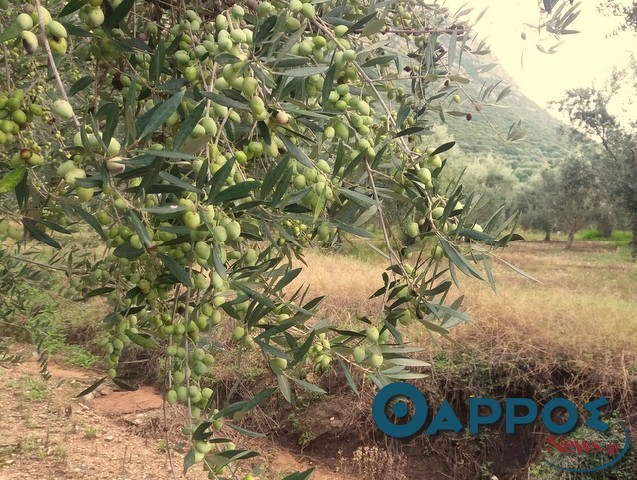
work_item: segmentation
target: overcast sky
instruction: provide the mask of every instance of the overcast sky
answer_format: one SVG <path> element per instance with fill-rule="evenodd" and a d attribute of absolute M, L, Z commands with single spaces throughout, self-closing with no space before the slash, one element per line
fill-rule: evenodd
<path fill-rule="evenodd" d="M 619 19 L 604 16 L 595 10 L 599 0 L 582 0 L 581 15 L 568 27 L 582 32 L 574 35 L 565 35 L 558 40 L 543 33 L 542 38 L 538 37 L 538 31 L 524 24 L 538 25 L 540 14 L 537 0 L 446 0 L 446 4 L 452 12 L 465 3 L 474 9 L 473 18 L 487 6 L 487 12 L 474 27 L 481 37 L 486 37 L 492 51 L 525 94 L 544 107 L 548 101 L 560 98 L 566 89 L 581 86 L 589 86 L 596 79 L 606 78 L 614 66 L 626 64 L 629 53 L 637 54 L 637 36 L 634 32 L 610 35 L 616 28 Z M 561 40 L 565 42 L 551 55 L 540 53 L 535 44 L 540 43 L 546 50 Z M 521 38 L 522 32 L 526 33 L 526 41 Z"/>

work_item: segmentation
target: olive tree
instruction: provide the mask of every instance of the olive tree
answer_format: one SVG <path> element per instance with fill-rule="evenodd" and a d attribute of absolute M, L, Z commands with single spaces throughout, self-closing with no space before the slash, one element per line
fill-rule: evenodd
<path fill-rule="evenodd" d="M 200 462 L 211 478 L 243 472 L 235 461 L 255 455 L 223 440 L 221 426 L 246 432 L 232 419 L 277 392 L 292 404 L 297 390 L 323 391 L 305 380 L 305 372 L 337 366 L 356 390 L 352 369 L 358 370 L 379 387 L 396 380 L 418 378 L 421 362 L 409 356 L 418 349 L 404 344 L 403 329 L 421 327 L 446 336 L 450 327 L 467 319 L 459 300 L 448 294 L 459 273 L 493 282 L 489 262 L 497 249 L 513 239 L 514 216 L 499 224 L 494 217 L 477 232 L 464 222 L 474 207 L 458 183 L 444 190 L 439 180 L 451 142 L 432 144 L 426 135 L 454 97 L 467 95 L 459 65 L 462 56 L 485 52 L 484 42 L 475 42 L 469 27 L 436 2 L 301 1 L 189 2 L 170 0 L 35 0 L 28 2 L 1 2 L 3 65 L 0 99 L 0 233 L 8 239 L 1 246 L 12 258 L 66 275 L 67 295 L 79 301 L 104 296 L 110 308 L 103 320 L 106 375 L 82 394 L 108 378 L 121 388 L 133 388 L 117 367 L 123 351 L 131 345 L 158 351 L 166 365 L 165 400 L 187 407 L 189 446 L 184 469 Z M 383 247 L 377 249 L 388 264 L 374 295 L 383 299 L 377 318 L 360 317 L 356 326 L 313 320 L 323 299 L 289 287 L 302 269 L 295 263 L 311 245 L 329 244 L 336 234 L 371 238 L 364 226 L 373 219 L 381 226 Z M 274 386 L 247 401 L 222 406 L 205 383 L 219 343 L 259 351 L 273 374 Z M 402 206 L 404 227 L 416 241 L 407 248 L 387 220 L 384 207 L 389 201 Z"/>
<path fill-rule="evenodd" d="M 568 114 L 572 127 L 579 133 L 593 138 L 599 142 L 603 151 L 596 166 L 602 187 L 608 194 L 609 201 L 615 209 L 625 212 L 630 222 L 633 239 L 632 244 L 633 256 L 637 255 L 637 143 L 635 135 L 637 131 L 637 122 L 609 111 L 609 105 L 621 91 L 621 87 L 625 82 L 636 81 L 637 65 L 633 61 L 632 72 L 614 72 L 612 82 L 603 89 L 583 88 L 569 90 L 564 98 L 559 103 L 560 110 Z"/>

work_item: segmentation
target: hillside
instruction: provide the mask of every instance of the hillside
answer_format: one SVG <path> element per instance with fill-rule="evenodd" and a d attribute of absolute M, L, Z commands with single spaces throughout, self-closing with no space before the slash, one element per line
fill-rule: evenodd
<path fill-rule="evenodd" d="M 514 81 L 499 64 L 487 71 L 479 72 L 498 62 L 497 58 L 491 55 L 478 56 L 463 55 L 461 73 L 472 81 L 463 87 L 474 99 L 482 99 L 480 94 L 501 80 L 501 82 L 483 102 L 481 112 L 486 116 L 486 120 L 466 98 L 464 92 L 458 92 L 463 99 L 457 110 L 472 113 L 472 119 L 469 123 L 464 117 L 446 116 L 446 121 L 462 152 L 481 156 L 490 152 L 504 159 L 511 167 L 521 181 L 542 166 L 556 163 L 567 153 L 566 138 L 563 132 L 565 125 L 520 91 Z M 505 139 L 512 124 L 521 119 L 521 127 L 525 134 L 523 138 L 514 142 L 503 141 L 488 124 L 489 121 Z M 507 87 L 511 89 L 509 94 L 496 104 L 496 100 L 500 92 Z"/>

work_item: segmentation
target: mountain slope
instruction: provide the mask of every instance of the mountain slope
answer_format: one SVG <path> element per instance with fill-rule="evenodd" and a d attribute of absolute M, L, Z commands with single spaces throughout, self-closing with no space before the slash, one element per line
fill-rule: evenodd
<path fill-rule="evenodd" d="M 569 127 L 550 114 L 542 107 L 522 93 L 513 80 L 501 66 L 497 65 L 485 72 L 479 72 L 498 61 L 493 55 L 478 56 L 463 55 L 461 74 L 470 79 L 470 83 L 462 86 L 472 99 L 480 100 L 473 104 L 461 90 L 457 92 L 463 100 L 460 105 L 446 104 L 446 108 L 472 113 L 472 120 L 468 121 L 463 117 L 446 115 L 445 119 L 459 146 L 464 153 L 474 156 L 481 156 L 490 152 L 506 160 L 521 181 L 536 171 L 548 165 L 558 163 L 568 152 L 565 132 Z M 511 125 L 521 119 L 521 128 L 525 133 L 523 138 L 514 142 L 506 141 L 499 137 L 488 122 L 506 139 Z M 497 96 L 506 88 L 510 88 L 510 93 L 496 104 Z M 483 93 L 501 80 L 487 98 L 481 99 Z"/>

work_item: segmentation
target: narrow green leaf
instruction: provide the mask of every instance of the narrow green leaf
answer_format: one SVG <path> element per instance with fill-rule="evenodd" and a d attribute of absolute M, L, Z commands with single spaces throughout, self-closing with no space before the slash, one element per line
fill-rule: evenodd
<path fill-rule="evenodd" d="M 357 395 L 358 393 L 358 388 L 353 376 L 349 368 L 346 363 L 339 359 L 339 363 L 342 369 L 349 386 Z"/>
<path fill-rule="evenodd" d="M 100 296 L 111 292 L 115 290 L 115 288 L 113 287 L 99 287 L 101 288 L 94 289 L 89 292 L 85 295 L 84 295 L 80 301 L 84 301 L 88 299 L 96 296 Z"/>
<path fill-rule="evenodd" d="M 107 19 L 106 29 L 110 30 L 111 29 L 118 27 L 119 24 L 131 10 L 134 4 L 135 0 L 123 0 L 118 7 L 113 10 L 111 15 Z"/>
<path fill-rule="evenodd" d="M 23 220 L 23 224 L 25 228 L 31 235 L 34 239 L 46 244 L 57 249 L 62 249 L 61 245 L 55 240 L 43 231 L 39 229 L 35 226 L 35 222 L 25 218 Z"/>
<path fill-rule="evenodd" d="M 158 348 L 159 345 L 149 336 L 147 336 L 132 332 L 132 331 L 128 329 L 124 332 L 130 340 L 136 344 L 144 348 L 153 349 Z"/>
<path fill-rule="evenodd" d="M 232 417 L 237 411 L 245 412 L 250 411 L 272 395 L 276 390 L 276 388 L 269 388 L 254 396 L 252 399 L 239 401 L 227 406 L 214 415 L 215 419 L 227 417 L 226 418 Z"/>
<path fill-rule="evenodd" d="M 362 28 L 371 21 L 376 18 L 376 12 L 372 12 L 358 20 L 350 26 L 347 32 L 348 33 L 350 33 L 354 31 Z"/>
<path fill-rule="evenodd" d="M 312 467 L 302 472 L 296 472 L 285 477 L 281 480 L 308 480 L 315 469 L 315 467 Z"/>
<path fill-rule="evenodd" d="M 152 240 L 149 235 L 147 229 L 133 210 L 129 210 L 127 213 L 133 225 L 133 227 L 139 238 L 144 245 L 148 246 L 152 244 Z"/>
<path fill-rule="evenodd" d="M 224 106 L 238 110 L 249 110 L 249 104 L 235 100 L 223 95 L 218 94 L 213 92 L 200 92 L 203 96 L 210 99 L 215 103 L 219 105 Z"/>
<path fill-rule="evenodd" d="M 454 147 L 456 142 L 452 141 L 451 141 L 437 147 L 431 155 L 436 155 L 442 153 L 449 150 Z"/>
<path fill-rule="evenodd" d="M 193 185 L 189 182 L 183 180 L 165 171 L 161 171 L 159 174 L 159 177 L 167 181 L 171 184 L 183 190 L 184 190 L 200 194 L 202 194 L 204 190 L 199 189 Z"/>
<path fill-rule="evenodd" d="M 323 85 L 321 106 L 322 104 L 324 108 L 328 103 L 329 96 L 332 90 L 337 68 L 336 64 L 332 63 L 326 73 L 325 76 Z"/>
<path fill-rule="evenodd" d="M 117 385 L 117 386 L 126 391 L 134 391 L 138 390 L 138 388 L 134 386 L 131 385 L 120 378 L 115 378 L 111 380 Z"/>
<path fill-rule="evenodd" d="M 326 394 L 325 390 L 315 385 L 300 379 L 294 378 L 292 376 L 292 380 L 297 384 L 303 388 L 313 393 Z"/>
<path fill-rule="evenodd" d="M 177 280 L 184 285 L 188 287 L 192 287 L 191 279 L 186 271 L 178 262 L 171 258 L 163 254 L 159 254 L 159 256 L 162 260 L 164 264 L 175 278 Z"/>
<path fill-rule="evenodd" d="M 113 252 L 114 255 L 119 258 L 125 258 L 129 260 L 133 260 L 138 258 L 145 253 L 145 249 L 139 249 L 135 248 L 129 243 L 124 243 L 115 248 Z"/>
<path fill-rule="evenodd" d="M 65 6 L 58 15 L 58 18 L 66 16 L 78 10 L 88 3 L 88 0 L 70 0 Z"/>
<path fill-rule="evenodd" d="M 196 463 L 195 454 L 195 448 L 193 447 L 192 446 L 184 458 L 183 469 L 183 474 L 185 475 L 190 467 L 191 467 Z"/>
<path fill-rule="evenodd" d="M 377 57 L 376 57 L 369 60 L 362 64 L 361 67 L 363 68 L 386 64 L 396 60 L 397 56 L 395 55 L 385 55 Z"/>
<path fill-rule="evenodd" d="M 184 91 L 179 91 L 179 92 L 167 100 L 158 104 L 139 118 L 136 123 L 136 131 L 141 132 L 138 137 L 141 139 L 146 137 L 152 133 L 162 125 L 177 109 L 184 96 Z"/>
<path fill-rule="evenodd" d="M 395 365 L 411 367 L 431 367 L 431 364 L 427 362 L 415 359 L 407 358 L 386 358 L 387 362 Z"/>
<path fill-rule="evenodd" d="M 293 397 L 288 378 L 282 374 L 278 374 L 277 379 L 279 386 L 280 391 L 287 402 L 291 404 L 293 403 Z"/>
<path fill-rule="evenodd" d="M 236 160 L 233 156 L 233 158 L 229 160 L 215 173 L 213 175 L 209 183 L 210 190 L 208 196 L 208 203 L 212 203 L 215 200 L 221 189 L 230 175 L 233 169 Z"/>
<path fill-rule="evenodd" d="M 170 216 L 181 213 L 188 208 L 185 206 L 174 204 L 169 205 L 162 205 L 164 206 L 146 208 L 145 211 L 157 215 L 164 216 Z"/>
<path fill-rule="evenodd" d="M 261 433 L 255 432 L 251 430 L 241 427 L 230 422 L 227 421 L 223 424 L 231 428 L 241 434 L 247 437 L 254 438 L 263 438 L 267 435 Z"/>
<path fill-rule="evenodd" d="M 370 37 L 378 33 L 384 28 L 386 24 L 386 19 L 377 18 L 370 21 L 363 29 L 361 34 L 366 37 Z"/>
<path fill-rule="evenodd" d="M 238 184 L 233 185 L 222 191 L 216 196 L 214 203 L 217 204 L 230 201 L 241 199 L 248 197 L 250 192 L 255 189 L 259 187 L 261 183 L 255 180 L 256 181 L 245 181 Z"/>
<path fill-rule="evenodd" d="M 26 174 L 26 167 L 20 167 L 5 175 L 0 181 L 0 193 L 6 193 L 14 190 L 21 181 Z"/>
<path fill-rule="evenodd" d="M 110 145 L 110 142 L 117 127 L 119 122 L 119 105 L 115 102 L 110 102 L 105 105 L 99 110 L 98 114 L 100 115 L 105 114 L 105 122 L 103 131 L 101 136 L 102 140 L 106 146 Z"/>
<path fill-rule="evenodd" d="M 283 76 L 298 77 L 306 77 L 317 74 L 320 74 L 328 70 L 328 66 L 322 65 L 323 66 L 305 67 L 295 68 L 276 73 Z"/>
<path fill-rule="evenodd" d="M 77 398 L 87 395 L 93 391 L 101 385 L 101 384 L 109 377 L 105 376 L 98 380 L 90 386 L 79 393 L 76 397 Z"/>
<path fill-rule="evenodd" d="M 88 75 L 81 78 L 74 83 L 71 87 L 68 94 L 69 97 L 72 97 L 84 89 L 91 85 L 94 80 L 94 76 Z"/>
<path fill-rule="evenodd" d="M 450 244 L 447 240 L 440 236 L 439 235 L 439 240 L 446 254 L 451 262 L 461 271 L 468 276 L 472 276 L 483 281 L 484 279 L 480 272 L 474 267 L 458 252 L 454 246 Z"/>
<path fill-rule="evenodd" d="M 407 135 L 412 135 L 426 130 L 425 127 L 416 126 L 414 127 L 410 127 L 401 131 L 396 134 L 396 138 L 401 137 Z"/>
<path fill-rule="evenodd" d="M 20 36 L 22 32 L 22 28 L 18 25 L 17 21 L 13 21 L 0 35 L 0 43 L 2 43 L 16 38 Z"/>
<path fill-rule="evenodd" d="M 309 168 L 314 168 L 313 164 L 307 155 L 286 136 L 281 134 L 279 137 L 284 144 L 287 150 L 300 162 L 305 166 Z"/>

